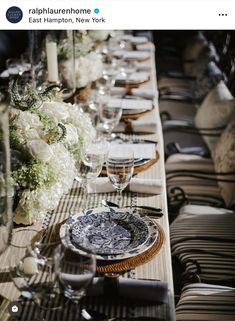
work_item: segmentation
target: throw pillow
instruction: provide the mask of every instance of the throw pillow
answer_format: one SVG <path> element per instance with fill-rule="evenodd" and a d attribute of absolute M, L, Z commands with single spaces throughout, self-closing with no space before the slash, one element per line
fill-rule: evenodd
<path fill-rule="evenodd" d="M 235 172 L 235 119 L 233 119 L 224 131 L 222 135 L 218 142 L 213 156 L 214 162 L 215 171 L 221 173 L 226 173 Z M 235 183 L 222 182 L 218 182 L 221 191 L 221 195 L 225 202 L 228 207 L 232 204 L 235 199 Z M 235 180 L 235 175 L 223 176 L 219 176 L 224 179 L 231 179 Z"/>
<path fill-rule="evenodd" d="M 210 128 L 211 129 L 221 127 L 226 127 L 235 114 L 235 100 L 227 87 L 224 82 L 225 81 L 220 81 L 207 95 L 200 106 L 195 117 L 195 124 L 198 129 Z M 216 144 L 220 136 L 213 136 L 203 135 L 204 140 L 208 146 L 212 154 L 213 154 Z"/>

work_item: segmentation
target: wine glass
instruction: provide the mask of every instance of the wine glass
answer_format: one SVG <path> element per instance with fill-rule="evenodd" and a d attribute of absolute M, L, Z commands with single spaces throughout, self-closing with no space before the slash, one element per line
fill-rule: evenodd
<path fill-rule="evenodd" d="M 115 85 L 115 72 L 111 69 L 105 69 L 102 74 L 102 75 L 96 82 L 96 86 L 100 95 L 110 95 L 112 87 Z"/>
<path fill-rule="evenodd" d="M 103 99 L 100 101 L 99 108 L 99 116 L 102 123 L 102 129 L 106 132 L 107 136 L 107 138 L 112 138 L 113 135 L 111 135 L 113 130 L 118 124 L 121 118 L 122 114 L 122 105 L 121 101 L 114 102 L 114 104 L 111 100 L 107 99 Z"/>
<path fill-rule="evenodd" d="M 72 251 L 60 244 L 55 251 L 55 272 L 61 288 L 63 292 L 64 296 L 76 304 L 85 296 L 86 290 L 91 283 L 95 274 L 96 270 L 96 262 L 95 255 L 91 253 L 82 251 L 84 254 Z"/>
<path fill-rule="evenodd" d="M 77 181 L 81 183 L 82 187 L 85 187 L 88 181 L 94 179 L 99 176 L 103 166 L 107 152 L 107 142 L 104 141 L 100 139 L 95 139 L 89 144 L 80 150 L 75 149 L 73 153 L 75 156 L 75 165 L 77 170 L 77 174 L 75 178 Z M 76 152 L 78 152 L 80 151 L 79 155 L 77 154 L 78 157 L 76 159 Z"/>
<path fill-rule="evenodd" d="M 114 146 L 116 147 L 111 148 L 108 154 L 106 169 L 107 167 L 107 173 L 110 181 L 113 186 L 117 191 L 119 196 L 117 201 L 121 201 L 122 197 L 122 192 L 126 187 L 129 183 L 133 174 L 134 168 L 134 154 L 132 150 L 127 148 Z"/>

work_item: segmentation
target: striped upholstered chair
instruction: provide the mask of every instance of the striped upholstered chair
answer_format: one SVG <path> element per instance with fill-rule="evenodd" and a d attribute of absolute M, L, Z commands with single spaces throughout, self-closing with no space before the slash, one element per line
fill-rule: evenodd
<path fill-rule="evenodd" d="M 187 106 L 186 104 L 183 109 L 178 110 L 186 119 L 185 121 L 181 120 L 174 121 L 164 121 L 163 123 L 164 143 L 166 148 L 170 142 L 175 142 L 179 143 L 180 147 L 197 146 L 207 147 L 212 152 L 218 139 L 222 131 L 227 125 L 235 113 L 235 100 L 225 83 L 222 80 L 212 88 L 203 100 L 199 107 L 193 111 L 193 115 L 191 115 L 187 111 Z M 178 119 L 177 114 L 172 118 Z M 193 119 L 189 120 L 190 116 L 193 116 Z M 172 110 L 174 111 L 173 105 Z"/>
<path fill-rule="evenodd" d="M 209 92 L 219 81 L 224 79 L 224 75 L 215 62 L 212 61 L 205 63 L 203 70 L 198 70 L 195 80 L 189 80 L 187 82 L 177 78 L 178 86 L 176 84 L 176 80 L 168 80 L 168 87 L 161 86 L 163 80 L 159 82 L 158 86 L 159 94 L 159 108 L 161 117 L 163 121 L 168 120 L 184 120 L 193 121 L 197 111 L 201 103 L 206 96 Z"/>
<path fill-rule="evenodd" d="M 202 283 L 194 283 L 184 287 L 179 301 L 176 307 L 176 321 L 220 321 L 224 320 L 229 321 L 235 321 L 235 288 L 213 285 Z"/>
<path fill-rule="evenodd" d="M 209 114 L 213 123 L 213 117 L 218 119 L 217 125 L 220 122 L 222 126 L 229 122 L 220 137 L 217 136 L 203 137 L 211 151 L 211 158 L 207 158 L 195 155 L 189 155 L 175 154 L 169 157 L 166 162 L 166 172 L 168 195 L 176 187 L 182 188 L 187 195 L 189 203 L 200 204 L 207 204 L 232 208 L 234 204 L 235 198 L 235 118 L 234 120 L 235 104 L 234 99 L 230 99 L 224 105 L 221 101 L 217 107 L 222 110 L 216 112 L 216 105 L 214 116 L 213 113 L 213 107 L 208 105 L 208 112 L 205 108 L 205 113 L 201 113 L 201 117 L 209 118 Z M 202 120 L 202 124 L 206 121 Z M 232 119 L 229 123 L 230 117 Z M 216 120 L 214 124 L 216 127 Z"/>
<path fill-rule="evenodd" d="M 184 271 L 181 275 L 182 280 L 182 284 L 191 280 L 196 280 L 207 283 L 228 286 L 235 286 L 235 212 L 227 209 L 196 205 L 186 205 L 181 208 L 179 214 L 170 227 L 171 233 L 171 239 L 172 255 L 181 265 Z"/>

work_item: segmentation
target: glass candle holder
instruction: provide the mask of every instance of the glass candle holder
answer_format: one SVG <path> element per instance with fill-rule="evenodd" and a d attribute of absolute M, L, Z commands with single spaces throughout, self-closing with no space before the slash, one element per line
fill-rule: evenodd
<path fill-rule="evenodd" d="M 75 90 L 75 71 L 74 48 L 74 40 L 73 31 L 69 30 L 67 31 L 51 31 L 46 35 L 45 40 L 45 46 L 44 53 L 46 61 L 47 71 L 47 78 L 46 82 L 52 84 L 58 84 L 61 86 L 62 96 L 64 100 L 68 99 L 74 94 Z"/>

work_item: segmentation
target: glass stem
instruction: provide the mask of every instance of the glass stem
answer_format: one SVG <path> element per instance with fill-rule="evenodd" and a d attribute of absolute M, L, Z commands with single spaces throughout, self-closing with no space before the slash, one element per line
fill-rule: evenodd
<path fill-rule="evenodd" d="M 121 202 L 122 204 L 122 190 L 118 189 L 120 190 L 117 190 L 118 194 L 118 197 L 117 198 L 119 206 L 121 207 L 122 206 Z"/>

